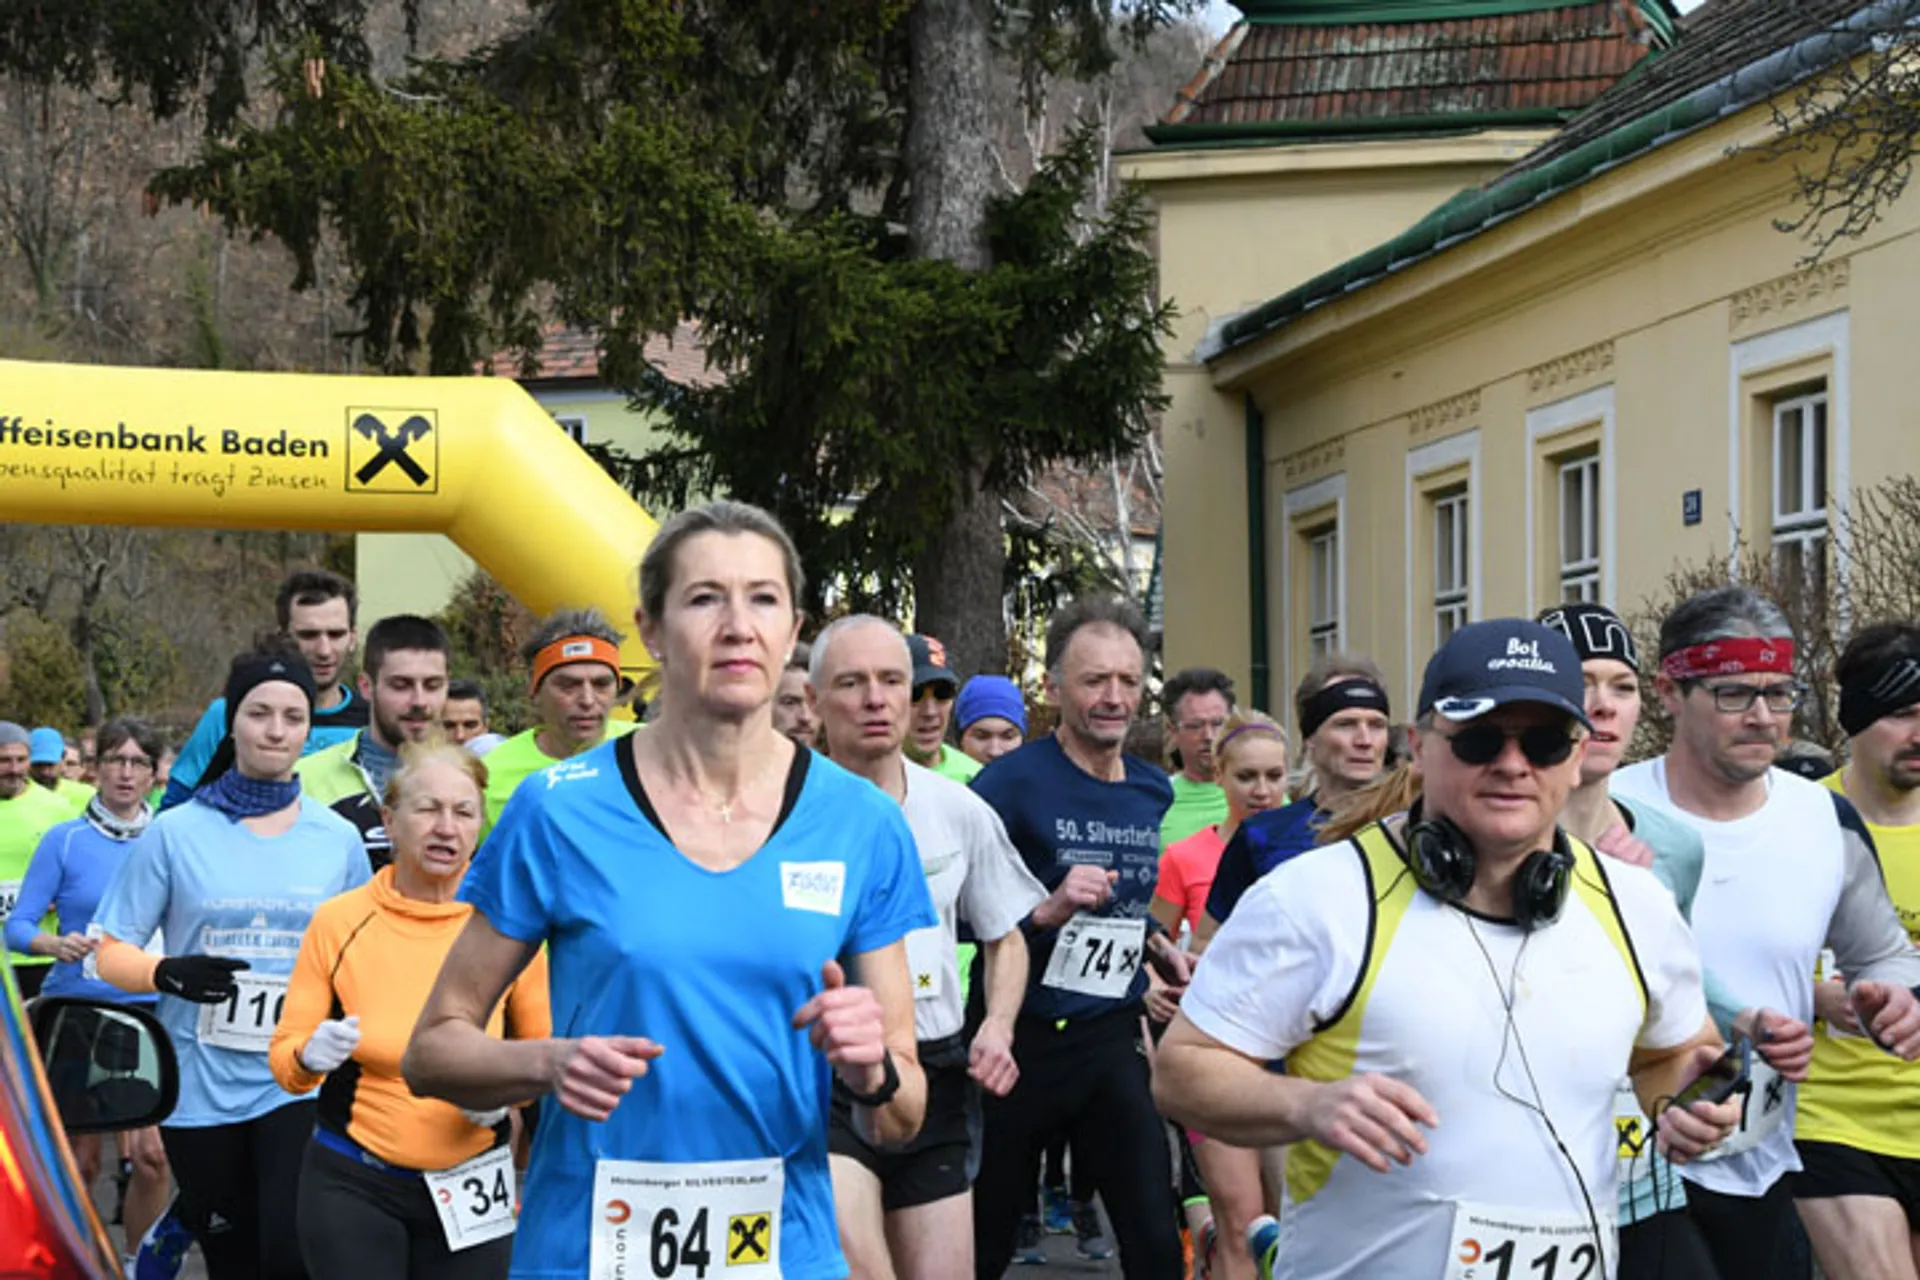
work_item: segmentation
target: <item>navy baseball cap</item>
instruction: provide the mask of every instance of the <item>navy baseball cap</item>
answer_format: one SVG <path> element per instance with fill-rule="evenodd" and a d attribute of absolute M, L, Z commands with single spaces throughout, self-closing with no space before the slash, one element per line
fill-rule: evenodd
<path fill-rule="evenodd" d="M 913 668 L 912 685 L 915 690 L 930 684 L 941 684 L 947 686 L 950 696 L 959 689 L 960 680 L 948 666 L 944 645 L 936 638 L 924 634 L 910 633 L 906 637 Z"/>
<path fill-rule="evenodd" d="M 1503 617 L 1470 624 L 1455 632 L 1428 662 L 1421 686 L 1416 715 L 1434 714 L 1455 722 L 1471 720 L 1500 706 L 1518 702 L 1536 702 L 1565 712 L 1590 729 L 1584 706 L 1584 686 L 1581 659 L 1572 642 L 1562 632 L 1529 620 Z"/>

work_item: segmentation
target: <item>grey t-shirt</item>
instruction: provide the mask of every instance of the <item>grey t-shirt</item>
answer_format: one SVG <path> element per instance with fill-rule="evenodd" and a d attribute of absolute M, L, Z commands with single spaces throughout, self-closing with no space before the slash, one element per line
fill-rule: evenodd
<path fill-rule="evenodd" d="M 967 787 L 906 760 L 906 795 L 902 811 L 913 834 L 940 925 L 912 932 L 906 940 L 914 990 L 916 1035 L 922 1042 L 954 1035 L 962 1029 L 964 1013 L 956 954 L 956 917 L 964 916 L 979 939 L 989 943 L 1011 932 L 1047 895 L 1012 844 L 996 811 Z"/>

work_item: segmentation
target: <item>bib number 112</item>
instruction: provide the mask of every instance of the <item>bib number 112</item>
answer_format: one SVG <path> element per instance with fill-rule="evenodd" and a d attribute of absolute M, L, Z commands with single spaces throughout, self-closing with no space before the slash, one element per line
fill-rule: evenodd
<path fill-rule="evenodd" d="M 1564 1248 L 1558 1244 L 1549 1245 L 1531 1257 L 1518 1256 L 1515 1241 L 1510 1239 L 1480 1256 L 1479 1261 L 1487 1270 L 1468 1273 L 1477 1276 L 1484 1275 L 1489 1280 L 1569 1280 L 1601 1280 L 1597 1272 L 1598 1256 L 1593 1243 L 1587 1242 Z M 1516 1264 L 1525 1269 L 1516 1271 Z"/>

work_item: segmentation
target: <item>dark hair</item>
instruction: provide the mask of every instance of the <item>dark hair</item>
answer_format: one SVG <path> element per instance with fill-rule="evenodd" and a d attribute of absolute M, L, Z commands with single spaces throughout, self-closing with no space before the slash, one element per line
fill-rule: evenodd
<path fill-rule="evenodd" d="M 568 636 L 585 636 L 603 640 L 617 647 L 622 643 L 623 636 L 597 608 L 588 607 L 558 610 L 543 620 L 520 649 L 522 659 L 530 665 L 541 651 L 556 641 Z"/>
<path fill-rule="evenodd" d="M 1365 679 L 1384 690 L 1386 678 L 1376 663 L 1367 656 L 1336 652 L 1324 655 L 1313 663 L 1296 686 L 1294 693 L 1296 724 L 1302 724 L 1307 720 L 1306 704 L 1315 694 L 1336 681 L 1351 679 Z"/>
<path fill-rule="evenodd" d="M 784 670 L 797 671 L 805 674 L 810 672 L 812 646 L 809 642 L 801 641 L 796 643 Z"/>
<path fill-rule="evenodd" d="M 363 642 L 362 671 L 371 679 L 376 679 L 388 653 L 399 651 L 437 652 L 450 660 L 451 650 L 449 639 L 441 626 L 432 620 L 418 615 L 402 614 L 381 618 L 369 630 Z"/>
<path fill-rule="evenodd" d="M 1792 627 L 1777 604 L 1750 586 L 1738 585 L 1702 590 L 1680 604 L 1662 620 L 1659 636 L 1660 657 L 1664 658 L 1680 650 L 1711 641 L 1732 638 L 1793 639 Z"/>
<path fill-rule="evenodd" d="M 1230 712 L 1236 705 L 1235 689 L 1232 679 L 1223 672 L 1213 668 L 1198 667 L 1183 669 L 1170 678 L 1162 688 L 1160 699 L 1167 718 L 1171 720 L 1176 716 L 1180 701 L 1187 696 L 1199 694 L 1218 693 L 1224 697 Z"/>
<path fill-rule="evenodd" d="M 728 535 L 755 534 L 773 543 L 781 553 L 792 609 L 798 612 L 805 585 L 804 573 L 796 547 L 788 533 L 775 517 L 759 507 L 740 502 L 723 500 L 684 510 L 667 520 L 656 532 L 643 557 L 639 569 L 640 608 L 647 617 L 656 621 L 663 616 L 680 544 L 701 533 L 714 532 Z"/>
<path fill-rule="evenodd" d="M 481 704 L 483 712 L 488 709 L 488 701 L 483 688 L 478 681 L 468 679 L 457 679 L 449 683 L 446 696 L 447 701 L 464 700 L 474 700 Z"/>
<path fill-rule="evenodd" d="M 1857 684 L 1875 674 L 1888 663 L 1907 657 L 1920 658 L 1920 626 L 1904 622 L 1884 622 L 1861 628 L 1852 635 L 1836 663 L 1835 678 L 1840 687 Z"/>
<path fill-rule="evenodd" d="M 146 721 L 131 717 L 117 717 L 107 721 L 96 732 L 95 749 L 96 757 L 109 752 L 128 741 L 132 741 L 157 764 L 166 750 L 166 743 L 161 733 Z"/>
<path fill-rule="evenodd" d="M 277 593 L 275 604 L 277 625 L 284 632 L 291 626 L 291 607 L 296 604 L 304 606 L 318 605 L 335 598 L 343 599 L 347 602 L 349 627 L 356 625 L 358 599 L 354 583 L 331 571 L 314 569 L 293 571 L 284 579 Z"/>
<path fill-rule="evenodd" d="M 1074 599 L 1056 611 L 1046 630 L 1044 649 L 1044 666 L 1048 672 L 1057 675 L 1066 650 L 1075 634 L 1087 626 L 1106 625 L 1126 631 L 1136 642 L 1144 659 L 1149 650 L 1150 634 L 1145 617 L 1136 606 L 1115 596 L 1091 596 Z"/>

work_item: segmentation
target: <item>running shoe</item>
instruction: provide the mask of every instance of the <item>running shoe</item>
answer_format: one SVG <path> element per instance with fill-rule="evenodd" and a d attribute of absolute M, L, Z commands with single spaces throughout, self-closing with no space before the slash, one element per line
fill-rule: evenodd
<path fill-rule="evenodd" d="M 1203 1224 L 1201 1240 L 1199 1246 L 1199 1266 L 1198 1273 L 1202 1280 L 1211 1280 L 1218 1241 L 1218 1232 L 1214 1218 L 1208 1218 Z"/>
<path fill-rule="evenodd" d="M 1030 1214 L 1022 1217 L 1013 1260 L 1016 1265 L 1045 1265 L 1048 1261 L 1043 1247 L 1045 1234 L 1039 1216 Z"/>
<path fill-rule="evenodd" d="M 1085 1260 L 1101 1261 L 1113 1258 L 1113 1247 L 1101 1229 L 1097 1212 L 1091 1202 L 1074 1204 L 1072 1221 L 1079 1256 Z"/>
<path fill-rule="evenodd" d="M 1070 1234 L 1074 1231 L 1073 1214 L 1073 1204 L 1065 1188 L 1047 1187 L 1043 1189 L 1043 1226 L 1049 1234 Z"/>
<path fill-rule="evenodd" d="M 194 1240 L 192 1233 L 174 1212 L 174 1205 L 170 1203 L 139 1243 L 139 1247 L 129 1274 L 129 1280 L 177 1280 Z"/>
<path fill-rule="evenodd" d="M 1276 1262 L 1279 1234 L 1279 1225 L 1276 1219 L 1269 1215 L 1262 1215 L 1249 1224 L 1247 1235 L 1249 1248 L 1255 1262 L 1258 1280 L 1271 1280 Z"/>

